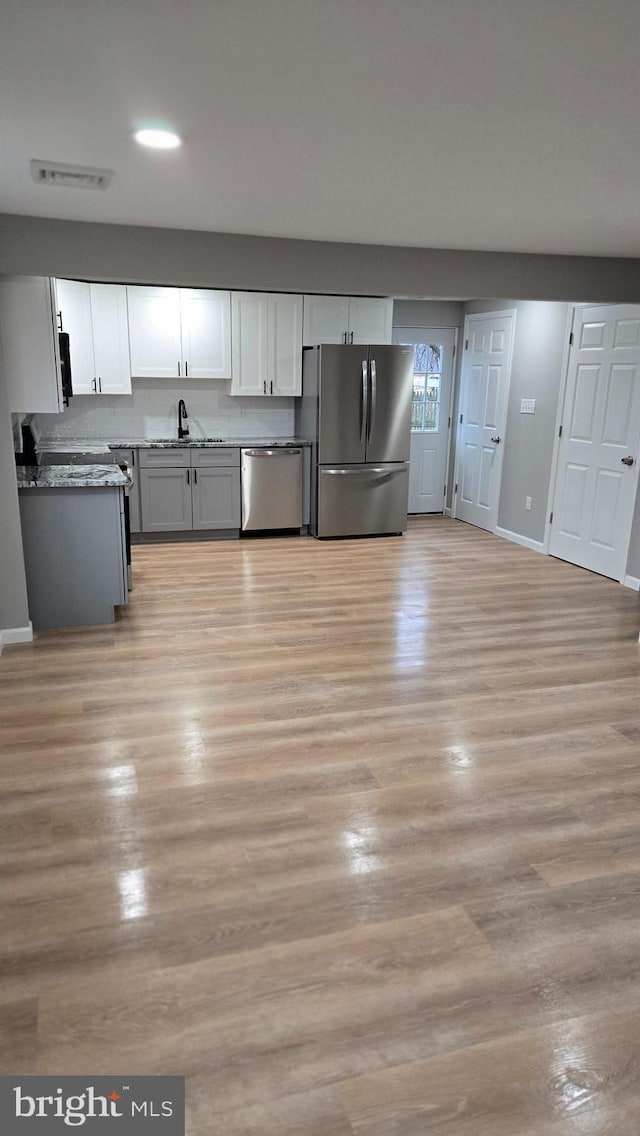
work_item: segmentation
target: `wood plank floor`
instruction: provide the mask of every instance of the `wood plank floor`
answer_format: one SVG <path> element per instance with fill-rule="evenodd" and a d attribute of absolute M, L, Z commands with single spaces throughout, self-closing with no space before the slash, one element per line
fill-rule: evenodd
<path fill-rule="evenodd" d="M 0 660 L 0 1072 L 186 1074 L 189 1136 L 637 1136 L 640 1130 L 640 667 L 638 595 L 606 580 L 445 518 L 414 519 L 405 538 L 325 543 L 299 539 L 147 547 L 134 549 L 135 592 L 115 627 L 42 633 L 33 645 L 7 648 Z"/>

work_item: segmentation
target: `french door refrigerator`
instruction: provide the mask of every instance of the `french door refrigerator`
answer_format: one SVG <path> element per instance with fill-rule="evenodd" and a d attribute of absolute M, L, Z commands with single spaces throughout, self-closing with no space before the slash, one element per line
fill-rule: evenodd
<path fill-rule="evenodd" d="M 302 396 L 298 408 L 297 429 L 311 444 L 311 493 L 310 532 L 319 538 L 330 537 L 401 533 L 406 529 L 407 519 L 410 429 L 413 373 L 413 347 L 407 346 L 373 345 L 321 345 L 304 350 Z"/>

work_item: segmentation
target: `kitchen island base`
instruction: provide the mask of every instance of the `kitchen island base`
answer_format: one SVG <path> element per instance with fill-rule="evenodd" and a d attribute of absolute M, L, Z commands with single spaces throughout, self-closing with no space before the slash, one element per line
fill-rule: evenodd
<path fill-rule="evenodd" d="M 123 489 L 106 486 L 89 488 L 26 488 L 19 491 L 20 508 L 30 617 L 35 629 L 53 628 L 114 623 L 115 607 L 128 601 L 123 495 Z"/>

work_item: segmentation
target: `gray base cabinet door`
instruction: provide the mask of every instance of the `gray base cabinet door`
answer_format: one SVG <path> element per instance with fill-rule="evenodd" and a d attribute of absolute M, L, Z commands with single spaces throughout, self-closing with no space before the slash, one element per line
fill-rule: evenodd
<path fill-rule="evenodd" d="M 192 529 L 192 508 L 191 471 L 178 468 L 144 468 L 139 470 L 141 498 L 142 532 L 181 531 L 188 531 Z"/>
<path fill-rule="evenodd" d="M 197 530 L 212 529 L 238 529 L 240 525 L 240 467 L 198 467 L 192 473 L 193 511 L 193 528 Z"/>

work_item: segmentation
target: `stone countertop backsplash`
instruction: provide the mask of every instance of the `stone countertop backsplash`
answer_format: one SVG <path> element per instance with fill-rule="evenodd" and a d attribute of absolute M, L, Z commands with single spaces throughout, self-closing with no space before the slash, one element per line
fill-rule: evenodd
<path fill-rule="evenodd" d="M 39 454 L 55 453 L 81 455 L 108 455 L 111 450 L 143 448 L 176 448 L 186 446 L 190 448 L 213 448 L 217 447 L 234 448 L 258 447 L 269 448 L 278 448 L 310 445 L 308 441 L 296 437 L 284 438 L 255 437 L 223 439 L 189 437 L 188 439 L 150 439 L 138 438 L 116 439 L 100 442 L 77 439 L 53 440 L 41 439 L 36 447 Z"/>
<path fill-rule="evenodd" d="M 61 465 L 21 466 L 17 467 L 17 477 L 18 489 L 98 488 L 103 487 L 115 488 L 124 487 L 127 483 L 125 476 L 116 465 L 80 464 L 78 465 Z"/>

